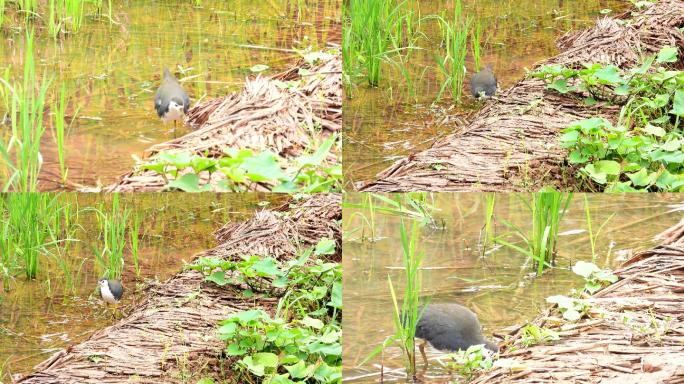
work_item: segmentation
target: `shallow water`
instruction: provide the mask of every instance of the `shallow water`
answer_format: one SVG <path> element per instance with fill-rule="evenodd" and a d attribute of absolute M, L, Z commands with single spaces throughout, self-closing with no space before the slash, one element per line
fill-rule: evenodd
<path fill-rule="evenodd" d="M 94 248 L 102 249 L 102 241 L 99 237 L 99 228 L 92 212 L 88 212 L 87 207 L 95 207 L 108 198 L 95 194 L 66 194 L 61 197 L 64 202 L 77 202 L 80 210 L 78 223 L 84 228 L 76 232 L 77 242 L 73 242 L 65 261 L 71 267 L 74 284 L 73 291 L 66 289 L 64 275 L 48 255 L 40 259 L 38 280 L 28 281 L 21 275 L 16 277 L 9 292 L 4 292 L 0 283 L 0 382 L 16 374 L 29 372 L 32 368 L 58 350 L 85 340 L 94 332 L 115 322 L 111 309 L 106 309 L 100 300 L 96 288 L 101 272 L 95 263 Z M 125 314 L 137 302 L 144 298 L 145 293 L 139 289 L 149 280 L 164 281 L 183 268 L 184 263 L 190 262 L 195 254 L 216 245 L 213 232 L 225 223 L 246 220 L 264 206 L 279 206 L 288 197 L 271 194 L 205 194 L 172 194 L 137 194 L 121 195 L 121 205 L 125 202 L 136 212 L 145 217 L 141 229 L 140 255 L 141 275 L 136 279 L 128 248 L 124 254 L 125 266 L 122 280 L 125 288 L 124 298 L 119 306 Z"/>
<path fill-rule="evenodd" d="M 592 261 L 591 250 L 588 238 L 583 195 L 576 194 L 561 224 L 556 268 L 546 271 L 541 278 L 534 278 L 524 256 L 507 248 L 489 248 L 483 258 L 480 247 L 480 231 L 484 224 L 484 194 L 435 194 L 436 220 L 445 230 L 423 227 L 417 251 L 425 254 L 422 273 L 423 285 L 422 296 L 431 297 L 432 302 L 458 302 L 471 308 L 478 316 L 488 336 L 494 331 L 533 319 L 546 304 L 545 297 L 558 294 L 567 295 L 574 288 L 580 288 L 584 283 L 569 269 L 578 260 Z M 370 219 L 369 212 L 354 208 L 343 208 L 345 239 L 343 246 L 345 315 L 343 320 L 344 344 L 343 360 L 345 382 L 378 382 L 381 363 L 385 370 L 385 381 L 403 381 L 401 353 L 398 347 L 388 347 L 383 358 L 377 356 L 369 362 L 359 366 L 369 353 L 394 332 L 392 316 L 393 306 L 388 286 L 388 274 L 398 289 L 397 295 L 401 296 L 403 284 L 402 254 L 399 231 L 400 220 L 397 216 L 379 213 L 375 214 L 376 242 L 359 242 L 361 235 L 370 236 L 368 229 L 350 234 L 350 230 L 361 226 L 362 220 L 355 212 L 362 212 Z M 636 252 L 654 246 L 653 236 L 677 223 L 682 218 L 682 196 L 660 194 L 638 195 L 589 195 L 593 232 L 613 214 L 596 241 L 597 266 L 615 268 Z M 525 229 L 528 225 L 528 212 L 523 201 L 530 195 L 502 194 L 496 197 L 495 215 Z M 430 347 L 428 351 L 429 369 L 420 375 L 428 382 L 450 376 L 435 361 L 442 354 Z M 346 197 L 346 203 L 361 203 L 362 194 L 352 193 Z M 495 235 L 505 234 L 509 230 L 499 221 L 495 228 Z M 419 372 L 423 365 L 419 356 Z"/>
<path fill-rule="evenodd" d="M 135 163 L 133 155 L 141 156 L 143 151 L 154 143 L 173 139 L 172 125 L 164 126 L 155 114 L 153 100 L 163 66 L 170 67 L 185 80 L 181 83 L 190 96 L 192 105 L 205 98 L 221 96 L 241 89 L 247 76 L 253 75 L 249 68 L 260 63 L 271 67 L 262 74 L 270 75 L 284 69 L 298 57 L 291 48 L 324 48 L 327 42 L 340 42 L 340 0 L 272 0 L 261 2 L 246 0 L 229 1 L 202 0 L 202 7 L 193 7 L 190 1 L 143 1 L 115 2 L 112 24 L 107 18 L 89 17 L 81 31 L 55 42 L 45 34 L 36 40 L 37 73 L 45 73 L 59 88 L 64 82 L 74 98 L 67 111 L 68 116 L 78 111 L 67 140 L 66 152 L 70 186 L 83 185 L 110 184 L 120 175 L 130 170 Z M 21 74 L 24 33 L 8 28 L 0 46 L 0 73 L 10 65 L 13 74 Z M 54 141 L 49 128 L 41 148 L 45 162 L 41 178 L 41 189 L 59 189 L 59 171 Z"/>
<path fill-rule="evenodd" d="M 382 67 L 383 74 L 378 88 L 370 88 L 364 82 L 354 88 L 352 100 L 345 99 L 343 120 L 345 188 L 351 189 L 354 183 L 371 180 L 374 176 L 398 159 L 428 147 L 438 139 L 455 131 L 467 121 L 469 115 L 481 107 L 465 92 L 464 106 L 454 108 L 447 92 L 441 102 L 434 103 L 444 79 L 436 65 L 435 56 L 445 55 L 438 45 L 440 33 L 437 22 L 424 22 L 420 28 L 428 37 L 419 40 L 418 45 L 422 50 L 411 50 L 410 69 L 416 94 L 412 97 L 407 95 L 408 88 L 399 71 L 387 64 Z M 484 0 L 463 0 L 464 15 L 471 15 L 482 24 L 484 46 L 481 55 L 481 65 L 492 63 L 501 89 L 508 88 L 524 77 L 526 68 L 532 68 L 534 64 L 557 53 L 555 40 L 566 32 L 589 27 L 602 15 L 601 10 L 613 10 L 609 14 L 614 15 L 630 5 L 625 1 L 611 0 L 570 1 L 566 0 L 524 0 L 520 1 Z M 428 1 L 420 0 L 420 11 L 422 16 L 438 13 L 446 9 L 448 15 L 453 9 L 453 0 Z M 473 74 L 474 62 L 469 50 L 466 66 L 469 74 Z"/>

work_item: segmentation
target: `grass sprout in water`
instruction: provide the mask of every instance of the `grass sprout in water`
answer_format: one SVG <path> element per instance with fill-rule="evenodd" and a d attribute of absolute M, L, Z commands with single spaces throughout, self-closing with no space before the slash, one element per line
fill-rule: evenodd
<path fill-rule="evenodd" d="M 33 32 L 26 32 L 25 43 L 24 69 L 22 82 L 11 83 L 5 79 L 0 79 L 5 94 L 9 96 L 9 117 L 11 121 L 11 133 L 0 140 L 0 154 L 6 167 L 0 170 L 0 181 L 3 191 L 33 192 L 37 191 L 38 177 L 43 162 L 40 150 L 41 139 L 45 131 L 43 120 L 46 98 L 50 82 L 44 78 L 41 82 L 37 78 L 33 48 L 34 37 Z"/>
<path fill-rule="evenodd" d="M 495 241 L 500 244 L 515 250 L 524 254 L 533 261 L 532 265 L 538 275 L 541 275 L 544 269 L 551 266 L 555 263 L 556 248 L 560 222 L 565 213 L 572 198 L 572 193 L 563 193 L 556 191 L 540 192 L 531 195 L 531 201 L 525 203 L 529 211 L 532 227 L 529 232 L 500 217 L 500 219 L 508 228 L 512 230 L 512 234 L 519 238 L 522 242 L 522 247 L 506 239 L 507 235 L 498 236 Z"/>

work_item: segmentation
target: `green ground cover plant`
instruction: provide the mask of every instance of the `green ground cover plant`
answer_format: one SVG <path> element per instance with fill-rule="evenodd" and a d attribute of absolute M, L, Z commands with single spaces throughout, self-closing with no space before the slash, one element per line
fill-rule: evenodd
<path fill-rule="evenodd" d="M 329 162 L 328 158 L 333 145 L 340 145 L 337 135 L 333 135 L 326 139 L 316 148 L 297 158 L 286 160 L 269 151 L 258 153 L 247 149 L 237 150 L 230 149 L 220 158 L 207 157 L 188 152 L 174 153 L 162 153 L 151 161 L 139 165 L 139 170 L 151 170 L 163 176 L 167 182 L 168 189 L 174 189 L 190 192 L 200 192 L 214 190 L 238 192 L 248 190 L 252 184 L 261 183 L 272 185 L 272 192 L 301 193 L 336 192 L 341 191 L 342 177 L 341 161 Z M 200 174 L 204 172 L 211 174 L 218 172 L 224 176 L 216 185 L 202 184 Z"/>
<path fill-rule="evenodd" d="M 233 313 L 220 323 L 219 337 L 226 342 L 225 355 L 236 360 L 240 375 L 239 382 L 264 383 L 341 383 L 341 354 L 342 266 L 338 263 L 325 261 L 323 256 L 335 253 L 335 241 L 323 238 L 314 248 L 306 249 L 295 259 L 281 261 L 269 256 L 265 257 L 250 255 L 234 261 L 204 256 L 186 268 L 205 272 L 205 280 L 221 286 L 229 285 L 242 288 L 247 297 L 259 294 L 278 297 L 278 303 L 273 314 L 263 309 L 255 309 Z"/>
<path fill-rule="evenodd" d="M 564 130 L 560 144 L 569 151 L 568 164 L 577 169 L 575 174 L 582 186 L 592 191 L 620 192 L 651 191 L 675 192 L 684 190 L 684 139 L 681 128 L 681 121 L 684 116 L 684 72 L 667 68 L 669 64 L 679 61 L 677 48 L 666 46 L 661 49 L 657 55 L 645 58 L 640 66 L 623 70 L 612 65 L 586 64 L 580 69 L 570 68 L 555 64 L 546 65 L 529 75 L 546 80 L 548 88 L 560 93 L 573 95 L 584 100 L 587 105 L 604 103 L 621 105 L 621 110 L 615 123 L 600 115 L 576 122 Z"/>

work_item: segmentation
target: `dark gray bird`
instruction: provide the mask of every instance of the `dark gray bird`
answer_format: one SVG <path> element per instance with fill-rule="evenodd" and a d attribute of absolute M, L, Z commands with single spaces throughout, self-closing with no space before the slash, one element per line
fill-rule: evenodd
<path fill-rule="evenodd" d="M 472 94 L 474 98 L 479 98 L 483 96 L 490 97 L 496 94 L 497 88 L 497 80 L 492 70 L 492 65 L 488 64 L 486 67 L 472 76 L 470 85 Z"/>
<path fill-rule="evenodd" d="M 183 115 L 188 112 L 189 104 L 189 98 L 186 92 L 183 90 L 178 81 L 170 72 L 168 68 L 164 68 L 163 79 L 155 97 L 155 108 L 158 115 L 165 124 L 170 121 L 174 121 L 174 129 L 176 125 L 176 121 L 182 119 Z"/>
<path fill-rule="evenodd" d="M 432 346 L 440 350 L 449 351 L 465 350 L 474 345 L 484 344 L 485 348 L 493 352 L 498 352 L 497 345 L 489 341 L 483 336 L 481 326 L 475 314 L 466 307 L 452 303 L 430 304 L 422 309 L 422 314 L 418 322 L 415 337 L 425 340 L 418 346 L 426 364 L 428 362 L 425 353 L 425 342 L 429 342 Z"/>
<path fill-rule="evenodd" d="M 124 289 L 120 280 L 114 279 L 106 279 L 102 278 L 104 279 L 99 280 L 99 285 L 100 295 L 103 300 L 104 301 L 109 304 L 117 304 L 121 299 L 123 295 Z"/>

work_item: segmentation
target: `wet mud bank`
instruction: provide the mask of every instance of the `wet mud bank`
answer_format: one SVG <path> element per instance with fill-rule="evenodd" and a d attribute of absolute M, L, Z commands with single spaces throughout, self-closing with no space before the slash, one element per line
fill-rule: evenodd
<path fill-rule="evenodd" d="M 58 352 L 35 368 L 34 372 L 18 380 L 18 383 L 107 383 L 130 381 L 143 383 L 176 382 L 187 382 L 181 373 L 185 372 L 212 377 L 220 371 L 224 374 L 231 369 L 224 354 L 226 343 L 218 338 L 218 322 L 236 312 L 257 308 L 273 313 L 279 298 L 256 293 L 248 299 L 237 286 L 219 286 L 206 281 L 203 272 L 195 270 L 184 270 L 165 282 L 148 288 L 147 298 L 133 308 L 130 314 L 115 324 L 96 332 L 86 341 Z M 220 245 L 195 256 L 213 257 L 225 260 L 238 260 L 243 256 L 269 256 L 279 260 L 286 260 L 296 257 L 303 247 L 312 247 L 322 238 L 333 239 L 337 245 L 335 253 L 325 257 L 332 261 L 341 261 L 341 231 L 338 223 L 341 218 L 341 196 L 337 194 L 318 194 L 303 200 L 294 200 L 277 209 L 258 211 L 252 219 L 243 222 L 227 224 L 214 233 Z"/>
<path fill-rule="evenodd" d="M 595 116 L 614 121 L 621 110 L 619 105 L 597 104 L 589 107 L 583 103 L 582 99 L 548 89 L 543 79 L 526 78 L 488 102 L 482 110 L 476 114 L 468 125 L 435 143 L 432 147 L 400 160 L 379 174 L 375 181 L 355 185 L 360 191 L 399 192 L 420 190 L 437 191 L 523 191 L 545 185 L 572 187 L 571 175 L 565 175 L 562 169 L 568 154 L 559 144 L 559 134 L 573 122 Z M 684 38 L 681 29 L 684 25 L 684 0 L 668 0 L 650 4 L 640 11 L 632 10 L 616 18 L 603 18 L 591 29 L 566 35 L 557 42 L 562 53 L 537 65 L 558 64 L 570 67 L 579 67 L 588 62 L 614 65 L 624 69 L 638 64 L 639 56 L 657 54 L 660 48 L 669 45 L 684 51 Z M 674 67 L 683 67 L 681 59 Z"/>

